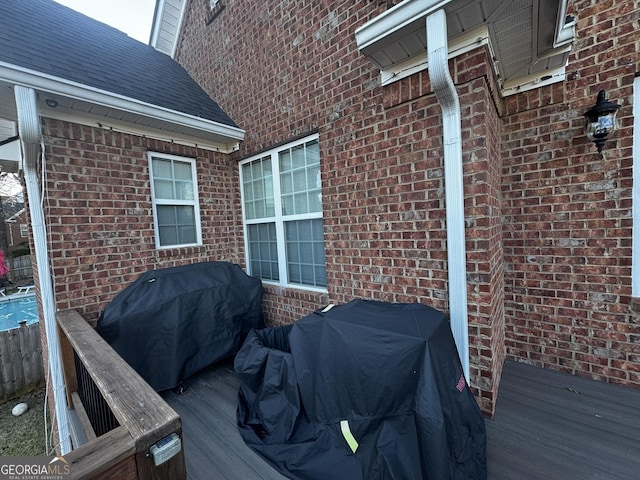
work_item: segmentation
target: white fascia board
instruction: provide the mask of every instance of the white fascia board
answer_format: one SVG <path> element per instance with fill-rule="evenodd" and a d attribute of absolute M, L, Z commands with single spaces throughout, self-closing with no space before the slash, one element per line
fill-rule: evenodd
<path fill-rule="evenodd" d="M 381 40 L 415 21 L 423 19 L 427 15 L 443 7 L 452 0 L 405 0 L 358 28 L 355 33 L 358 49 L 362 50 Z"/>
<path fill-rule="evenodd" d="M 223 143 L 216 142 L 192 136 L 170 131 L 164 131 L 143 125 L 127 123 L 113 118 L 99 116 L 84 112 L 75 112 L 71 113 L 57 108 L 49 108 L 43 106 L 40 110 L 41 116 L 55 120 L 84 125 L 95 128 L 101 128 L 127 134 L 151 138 L 169 143 L 172 143 L 214 151 L 227 154 L 237 151 L 239 148 L 239 142 Z"/>
<path fill-rule="evenodd" d="M 155 5 L 154 17 L 152 23 L 150 37 L 149 41 L 149 45 L 155 48 L 161 28 L 162 24 L 163 13 L 165 0 L 156 0 Z"/>
<path fill-rule="evenodd" d="M 558 8 L 558 16 L 556 20 L 556 32 L 553 45 L 555 48 L 569 44 L 573 42 L 575 38 L 575 33 L 576 21 L 566 22 L 568 4 L 568 0 L 562 0 Z"/>
<path fill-rule="evenodd" d="M 244 140 L 245 133 L 242 129 L 168 109 L 85 85 L 2 62 L 0 62 L 0 80 L 46 92 L 115 109 L 129 113 L 168 122 L 202 131 L 216 134 L 228 138 L 230 143 L 238 142 Z"/>
<path fill-rule="evenodd" d="M 381 85 L 385 86 L 394 82 L 412 75 L 428 68 L 427 52 L 425 51 L 416 55 L 403 62 L 383 70 L 381 70 Z M 458 36 L 450 41 L 448 47 L 448 59 L 454 58 L 481 46 L 489 45 L 489 33 L 486 24 L 462 35 Z"/>
<path fill-rule="evenodd" d="M 554 69 L 550 69 L 536 74 L 525 77 L 520 77 L 516 80 L 511 82 L 505 82 L 501 88 L 501 95 L 504 97 L 531 90 L 563 81 L 566 79 L 566 67 L 562 66 Z"/>
<path fill-rule="evenodd" d="M 150 45 L 160 51 L 169 55 L 174 59 L 177 48 L 178 40 L 186 9 L 186 0 L 157 0 L 155 13 L 152 25 L 152 30 L 150 38 Z M 178 20 L 174 34 L 172 35 L 170 52 L 157 48 L 158 39 L 165 23 L 166 7 L 169 3 L 170 4 L 179 10 Z"/>
<path fill-rule="evenodd" d="M 175 54 L 177 49 L 178 43 L 178 39 L 179 39 L 186 8 L 186 0 L 181 0 L 180 12 L 178 22 L 176 29 L 175 35 L 173 39 L 172 46 L 171 57 L 175 59 Z"/>

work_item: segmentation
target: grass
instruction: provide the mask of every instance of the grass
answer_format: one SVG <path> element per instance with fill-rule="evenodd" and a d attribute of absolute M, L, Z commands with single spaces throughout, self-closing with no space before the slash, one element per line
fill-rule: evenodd
<path fill-rule="evenodd" d="M 35 456 L 46 455 L 44 413 L 45 389 L 41 388 L 34 391 L 0 404 L 0 456 Z M 27 403 L 29 408 L 26 412 L 17 417 L 12 414 L 13 407 L 22 402 Z"/>

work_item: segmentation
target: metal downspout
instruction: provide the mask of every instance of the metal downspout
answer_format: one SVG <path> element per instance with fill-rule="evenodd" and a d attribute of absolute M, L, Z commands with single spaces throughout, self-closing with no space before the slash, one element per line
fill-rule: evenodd
<path fill-rule="evenodd" d="M 426 17 L 428 72 L 432 86 L 442 110 L 445 176 L 446 221 L 449 287 L 449 303 L 451 327 L 456 343 L 467 382 L 469 382 L 469 358 L 467 306 L 466 256 L 465 239 L 464 206 L 460 104 L 455 87 L 449 72 L 446 17 L 445 11 L 441 9 Z"/>
<path fill-rule="evenodd" d="M 24 174 L 32 226 L 40 294 L 43 312 L 48 351 L 48 365 L 53 393 L 60 445 L 60 453 L 64 455 L 71 451 L 71 446 L 67 415 L 65 388 L 62 371 L 60 350 L 55 312 L 55 306 L 48 254 L 47 239 L 37 165 L 42 141 L 40 122 L 35 90 L 16 85 L 14 89 L 18 118 L 18 126 L 24 157 Z"/>

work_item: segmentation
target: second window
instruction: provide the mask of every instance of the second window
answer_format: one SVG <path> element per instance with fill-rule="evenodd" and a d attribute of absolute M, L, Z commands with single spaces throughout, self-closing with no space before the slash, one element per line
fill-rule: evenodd
<path fill-rule="evenodd" d="M 319 149 L 317 136 L 311 136 L 243 161 L 240 165 L 247 264 L 251 275 L 286 286 L 295 285 L 324 289 L 326 285 L 326 272 L 323 231 Z"/>

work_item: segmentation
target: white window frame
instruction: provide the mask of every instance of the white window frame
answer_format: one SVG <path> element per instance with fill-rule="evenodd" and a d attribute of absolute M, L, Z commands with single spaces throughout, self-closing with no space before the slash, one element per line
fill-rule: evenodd
<path fill-rule="evenodd" d="M 248 230 L 247 226 L 252 224 L 275 223 L 278 255 L 278 267 L 279 281 L 262 279 L 262 283 L 288 288 L 292 288 L 324 293 L 328 292 L 326 287 L 318 287 L 296 283 L 290 283 L 288 278 L 286 245 L 284 223 L 300 220 L 323 219 L 323 211 L 303 214 L 282 215 L 282 198 L 280 182 L 280 168 L 278 155 L 281 151 L 295 147 L 315 140 L 319 142 L 319 134 L 314 134 L 289 143 L 284 144 L 246 159 L 239 162 L 239 173 L 245 248 L 245 263 L 247 267 L 247 271 L 251 276 L 250 248 Z M 275 216 L 256 219 L 247 219 L 245 208 L 245 194 L 243 186 L 243 165 L 267 157 L 271 157 L 272 176 L 274 180 L 273 185 L 274 206 Z"/>
<path fill-rule="evenodd" d="M 155 152 L 148 152 L 148 159 L 152 201 L 155 238 L 155 247 L 160 250 L 198 246 L 202 246 L 202 230 L 200 213 L 196 162 L 194 158 L 185 157 Z M 194 196 L 193 200 L 163 199 L 156 198 L 153 169 L 153 158 L 177 161 L 190 164 L 191 168 Z M 160 242 L 157 207 L 159 205 L 178 205 L 191 206 L 194 208 L 194 212 L 196 235 L 196 243 L 165 245 L 161 245 Z"/>

